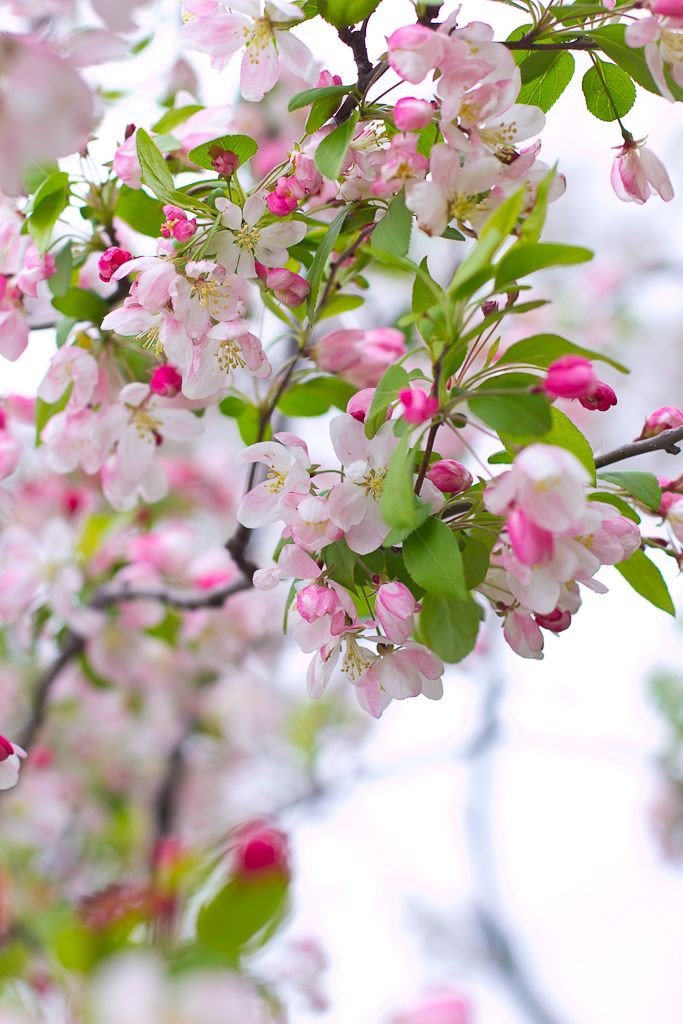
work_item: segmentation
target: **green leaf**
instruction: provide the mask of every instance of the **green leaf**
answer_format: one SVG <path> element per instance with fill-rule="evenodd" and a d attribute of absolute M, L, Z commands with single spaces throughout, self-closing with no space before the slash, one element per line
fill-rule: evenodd
<path fill-rule="evenodd" d="M 501 355 L 495 365 L 508 365 L 514 363 L 526 364 L 544 368 L 549 367 L 551 363 L 563 356 L 569 354 L 579 355 L 590 360 L 601 361 L 610 365 L 622 373 L 629 373 L 628 369 L 622 364 L 601 352 L 595 351 L 575 344 L 560 336 L 553 334 L 540 334 L 531 336 L 513 344 Z"/>
<path fill-rule="evenodd" d="M 159 200 L 151 198 L 143 189 L 132 189 L 125 185 L 121 189 L 116 203 L 115 214 L 140 233 L 150 237 L 158 237 L 160 232 L 160 226 L 164 218 L 162 204 Z"/>
<path fill-rule="evenodd" d="M 336 85 L 323 87 L 307 89 L 297 93 L 289 99 L 288 110 L 292 112 L 307 106 L 316 104 L 322 100 L 333 99 L 341 100 L 342 96 L 348 93 L 353 87 L 348 85 Z"/>
<path fill-rule="evenodd" d="M 587 470 L 592 481 L 595 482 L 596 472 L 593 453 L 589 443 L 583 434 L 569 418 L 553 405 L 550 409 L 551 426 L 549 430 L 541 435 L 526 435 L 518 433 L 501 433 L 501 439 L 509 450 L 524 447 L 533 442 L 548 444 L 563 448 L 573 453 Z"/>
<path fill-rule="evenodd" d="M 431 516 L 407 537 L 403 545 L 403 554 L 406 567 L 412 578 L 429 593 L 442 597 L 463 597 L 467 594 L 462 555 L 456 537 L 446 524 Z"/>
<path fill-rule="evenodd" d="M 553 167 L 549 173 L 539 182 L 536 188 L 536 197 L 533 209 L 523 222 L 520 233 L 520 237 L 523 242 L 536 242 L 540 237 L 545 223 L 552 185 L 556 175 L 556 167 Z"/>
<path fill-rule="evenodd" d="M 495 284 L 499 289 L 537 271 L 550 267 L 578 264 L 590 261 L 593 257 L 593 252 L 586 248 L 556 243 L 518 242 L 509 249 L 502 258 L 496 269 Z"/>
<path fill-rule="evenodd" d="M 658 512 L 661 502 L 662 492 L 656 477 L 652 473 L 640 471 L 620 471 L 616 472 L 600 473 L 600 479 L 608 481 L 616 485 L 653 511 Z"/>
<path fill-rule="evenodd" d="M 524 189 L 519 189 L 513 193 L 491 214 L 482 227 L 479 238 L 473 249 L 456 270 L 448 289 L 456 298 L 467 297 L 494 275 L 490 264 L 493 257 L 516 225 L 521 210 L 524 197 Z"/>
<path fill-rule="evenodd" d="M 151 127 L 155 133 L 164 134 L 172 132 L 174 128 L 183 123 L 196 113 L 205 108 L 200 104 L 190 104 L 182 107 L 170 109 Z"/>
<path fill-rule="evenodd" d="M 210 170 L 214 170 L 212 161 L 211 150 L 215 148 L 229 151 L 235 154 L 241 166 L 252 158 L 258 150 L 258 143 L 248 135 L 236 134 L 221 136 L 207 141 L 192 149 L 188 155 L 189 159 L 198 166 Z"/>
<path fill-rule="evenodd" d="M 462 553 L 466 588 L 471 590 L 483 583 L 489 568 L 491 553 L 491 543 L 485 543 L 481 540 L 466 534 L 463 538 L 463 549 Z"/>
<path fill-rule="evenodd" d="M 74 287 L 68 289 L 63 295 L 53 297 L 52 304 L 58 311 L 78 321 L 88 321 L 99 327 L 102 320 L 109 310 L 108 302 L 96 293 L 86 289 Z"/>
<path fill-rule="evenodd" d="M 357 389 L 336 377 L 317 377 L 300 384 L 294 384 L 282 395 L 277 404 L 278 409 L 287 417 L 301 417 L 318 416 L 327 412 L 333 406 L 344 411 L 349 400 Z"/>
<path fill-rule="evenodd" d="M 36 447 L 40 446 L 42 432 L 46 425 L 53 416 L 62 411 L 67 405 L 73 389 L 73 384 L 70 384 L 56 402 L 52 403 L 48 403 L 40 398 L 36 398 L 35 413 Z"/>
<path fill-rule="evenodd" d="M 326 303 L 324 309 L 318 317 L 318 322 L 348 311 L 356 309 L 363 305 L 365 301 L 364 297 L 356 295 L 341 294 L 337 294 Z"/>
<path fill-rule="evenodd" d="M 244 880 L 233 878 L 207 903 L 200 909 L 197 919 L 197 936 L 201 944 L 213 951 L 222 954 L 230 964 L 236 964 L 242 955 L 259 948 L 285 918 L 288 907 L 288 883 L 280 874 L 269 874 L 264 877 Z"/>
<path fill-rule="evenodd" d="M 537 379 L 525 374 L 510 373 L 493 379 L 478 389 L 475 396 L 467 400 L 472 413 L 496 431 L 508 434 L 523 434 L 537 437 L 547 432 L 551 426 L 551 408 L 546 397 L 541 394 L 524 393 L 514 394 L 504 394 L 508 390 L 513 391 L 537 383 Z M 486 391 L 496 391 L 488 397 Z"/>
<path fill-rule="evenodd" d="M 348 207 L 341 210 L 330 224 L 328 229 L 318 246 L 312 263 L 308 273 L 307 278 L 310 288 L 308 303 L 308 313 L 310 318 L 315 311 L 323 275 L 326 266 L 346 219 L 352 211 L 353 207 Z"/>
<path fill-rule="evenodd" d="M 625 25 L 612 24 L 599 29 L 594 30 L 587 34 L 592 41 L 598 44 L 607 56 L 641 86 L 651 92 L 660 95 L 660 91 L 651 75 L 644 57 L 644 52 L 642 48 L 633 49 L 625 42 Z"/>
<path fill-rule="evenodd" d="M 421 314 L 430 308 L 443 297 L 443 290 L 431 277 L 428 265 L 428 258 L 425 256 L 420 264 L 420 273 L 416 274 L 414 281 L 412 293 L 412 310 L 414 314 Z"/>
<path fill-rule="evenodd" d="M 536 51 L 522 61 L 520 68 L 522 79 L 522 86 L 516 102 L 537 106 L 547 112 L 559 98 L 569 84 L 574 74 L 575 61 L 570 52 L 561 50 L 553 51 L 547 52 Z"/>
<path fill-rule="evenodd" d="M 417 510 L 413 486 L 414 453 L 410 451 L 410 434 L 405 434 L 399 441 L 392 454 L 389 462 L 380 504 L 381 515 L 385 523 L 392 528 L 403 529 L 416 526 L 417 520 Z"/>
<path fill-rule="evenodd" d="M 27 223 L 28 230 L 36 246 L 41 253 L 46 250 L 50 242 L 53 229 L 59 217 L 67 205 L 69 197 L 69 177 L 66 172 L 56 171 L 48 176 L 41 184 L 34 196 L 31 211 Z"/>
<path fill-rule="evenodd" d="M 402 191 L 392 201 L 386 213 L 373 232 L 371 240 L 371 247 L 372 251 L 383 250 L 398 256 L 403 256 L 408 252 L 412 227 L 412 215 L 406 205 L 404 195 Z"/>
<path fill-rule="evenodd" d="M 594 56 L 596 64 L 587 71 L 582 80 L 582 88 L 587 108 L 591 114 L 600 120 L 608 122 L 624 116 L 633 106 L 636 96 L 636 89 L 630 76 L 617 65 L 602 61 Z"/>
<path fill-rule="evenodd" d="M 341 540 L 328 545 L 324 549 L 325 564 L 331 577 L 342 586 L 351 591 L 355 589 L 354 572 L 358 557 L 349 549 L 345 540 Z"/>
<path fill-rule="evenodd" d="M 358 111 L 354 111 L 351 117 L 331 131 L 318 145 L 315 155 L 315 164 L 319 171 L 329 180 L 334 181 L 339 177 L 349 144 L 353 138 L 358 120 Z"/>
<path fill-rule="evenodd" d="M 675 616 L 675 608 L 666 583 L 659 568 L 644 554 L 642 550 L 638 550 L 628 559 L 619 563 L 615 567 L 636 592 L 658 608 Z"/>
<path fill-rule="evenodd" d="M 365 431 L 366 437 L 373 438 L 386 419 L 386 413 L 390 406 L 396 399 L 399 390 L 410 387 L 410 377 L 402 365 L 393 365 L 386 370 L 376 387 L 372 402 L 365 421 Z"/>
<path fill-rule="evenodd" d="M 589 500 L 609 504 L 618 510 L 620 514 L 630 519 L 637 524 L 641 523 L 641 518 L 633 508 L 622 498 L 610 492 L 598 492 L 588 494 Z"/>
<path fill-rule="evenodd" d="M 318 0 L 319 13 L 324 19 L 337 28 L 345 28 L 356 24 L 364 20 L 376 10 L 382 0 Z"/>
<path fill-rule="evenodd" d="M 434 594 L 427 594 L 422 600 L 422 611 L 420 615 L 420 633 L 426 644 L 444 661 L 452 663 L 459 662 L 469 654 L 474 648 L 483 614 L 481 607 L 474 600 L 440 597 Z"/>
<path fill-rule="evenodd" d="M 144 129 L 139 128 L 136 135 L 136 147 L 142 173 L 142 179 L 151 189 L 158 198 L 164 202 L 171 202 L 175 191 L 173 177 L 165 159 L 148 134 Z"/>
<path fill-rule="evenodd" d="M 55 274 L 48 278 L 47 282 L 50 290 L 53 296 L 63 296 L 70 287 L 73 264 L 71 244 L 69 241 L 55 254 Z"/>

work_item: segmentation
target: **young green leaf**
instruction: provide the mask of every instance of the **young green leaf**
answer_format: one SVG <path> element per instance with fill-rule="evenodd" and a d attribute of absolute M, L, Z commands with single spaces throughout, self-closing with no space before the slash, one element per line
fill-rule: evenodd
<path fill-rule="evenodd" d="M 384 250 L 398 256 L 403 256 L 408 252 L 412 227 L 412 215 L 406 205 L 404 196 L 401 191 L 393 200 L 384 216 L 374 229 L 371 241 L 371 247 L 373 251 Z"/>
<path fill-rule="evenodd" d="M 531 336 L 513 344 L 500 356 L 497 365 L 524 364 L 545 368 L 562 356 L 569 354 L 578 355 L 588 359 L 607 363 L 620 372 L 625 373 L 629 372 L 625 366 L 605 354 L 577 345 L 558 335 L 552 334 L 540 334 Z"/>
<path fill-rule="evenodd" d="M 616 485 L 653 511 L 659 511 L 662 495 L 661 488 L 654 473 L 640 471 L 620 471 L 600 473 L 600 479 L 608 481 Z"/>
<path fill-rule="evenodd" d="M 386 370 L 376 387 L 372 402 L 365 421 L 365 433 L 368 438 L 373 438 L 386 419 L 386 413 L 390 406 L 397 398 L 398 390 L 410 387 L 410 379 L 406 370 L 400 365 L 393 365 Z"/>
<path fill-rule="evenodd" d="M 659 568 L 646 556 L 642 550 L 638 550 L 628 559 L 619 563 L 615 567 L 635 591 L 655 606 L 675 617 L 675 608 L 666 583 Z"/>
<path fill-rule="evenodd" d="M 422 600 L 422 611 L 420 615 L 420 633 L 425 643 L 444 661 L 454 663 L 461 661 L 474 649 L 483 613 L 479 604 L 470 598 L 463 599 L 427 594 Z"/>
<path fill-rule="evenodd" d="M 335 85 L 323 87 L 306 89 L 295 94 L 289 101 L 288 106 L 288 111 L 293 112 L 307 106 L 319 103 L 320 101 L 330 99 L 335 99 L 339 100 L 353 88 L 353 86 L 343 85 Z"/>
<path fill-rule="evenodd" d="M 578 264 L 589 261 L 593 258 L 593 252 L 587 248 L 555 243 L 518 242 L 507 251 L 500 261 L 496 269 L 495 284 L 498 289 L 513 283 L 530 274 L 549 267 Z"/>
<path fill-rule="evenodd" d="M 244 953 L 253 951 L 261 946 L 265 940 L 285 918 L 288 907 L 288 884 L 286 879 L 279 875 L 268 874 L 261 879 L 245 880 L 234 878 L 227 882 L 212 899 L 202 906 L 197 917 L 197 936 L 200 943 L 209 949 L 224 956 L 228 963 L 236 964 Z"/>
<path fill-rule="evenodd" d="M 467 593 L 462 556 L 456 537 L 446 524 L 431 515 L 420 527 L 407 537 L 403 545 L 403 551 L 406 568 L 414 580 L 429 593 L 444 597 L 465 597 Z"/>
<path fill-rule="evenodd" d="M 571 452 L 584 466 L 590 475 L 591 480 L 595 483 L 596 475 L 595 463 L 592 449 L 588 441 L 575 424 L 562 412 L 553 405 L 550 409 L 551 425 L 549 430 L 540 436 L 534 435 L 525 435 L 518 433 L 501 433 L 501 439 L 508 449 L 513 451 L 517 448 L 523 447 L 533 442 L 538 442 L 563 448 Z"/>
<path fill-rule="evenodd" d="M 386 474 L 382 496 L 380 500 L 380 512 L 385 523 L 392 528 L 403 529 L 414 527 L 418 521 L 416 501 L 413 491 L 413 478 L 414 452 L 410 452 L 410 434 L 405 434 L 399 441 L 391 456 Z"/>
<path fill-rule="evenodd" d="M 323 238 L 316 249 L 315 255 L 307 276 L 310 289 L 307 308 L 309 317 L 315 312 L 322 279 L 327 262 L 333 250 L 346 219 L 355 207 L 349 207 L 341 210 L 330 224 Z"/>
<path fill-rule="evenodd" d="M 171 202 L 174 191 L 174 183 L 172 174 L 165 159 L 148 134 L 144 129 L 139 128 L 136 135 L 136 147 L 142 174 L 142 179 L 151 189 L 158 198 L 164 202 Z"/>
<path fill-rule="evenodd" d="M 354 111 L 351 117 L 338 126 L 324 138 L 318 146 L 315 155 L 315 163 L 319 171 L 329 180 L 334 181 L 339 178 L 349 144 L 353 138 L 358 120 L 358 112 Z"/>
<path fill-rule="evenodd" d="M 575 68 L 575 60 L 570 52 L 560 50 L 548 52 L 534 52 L 521 63 L 520 70 L 522 77 L 522 85 L 517 102 L 537 106 L 547 112 L 560 97 L 571 81 Z"/>
<path fill-rule="evenodd" d="M 53 229 L 59 217 L 67 205 L 69 197 L 69 177 L 66 172 L 56 171 L 45 178 L 35 194 L 27 224 L 28 230 L 36 246 L 40 252 L 45 252 L 51 240 Z"/>
<path fill-rule="evenodd" d="M 237 134 L 221 136 L 203 143 L 191 150 L 188 155 L 190 160 L 198 166 L 210 170 L 214 170 L 212 150 L 223 150 L 233 152 L 238 159 L 240 166 L 253 157 L 258 150 L 258 143 L 248 135 Z"/>
<path fill-rule="evenodd" d="M 494 268 L 490 265 L 493 257 L 516 225 L 524 199 L 524 189 L 518 189 L 496 208 L 483 225 L 476 245 L 457 269 L 447 290 L 456 298 L 468 297 L 494 275 Z"/>
<path fill-rule="evenodd" d="M 609 122 L 624 116 L 633 106 L 636 96 L 636 89 L 630 76 L 617 65 L 602 61 L 594 56 L 595 65 L 588 70 L 582 79 L 582 88 L 587 108 L 597 119 Z"/>
<path fill-rule="evenodd" d="M 78 321 L 88 321 L 99 327 L 102 320 L 109 310 L 108 302 L 96 293 L 86 289 L 74 287 L 69 289 L 62 295 L 53 297 L 52 304 L 58 311 Z"/>
<path fill-rule="evenodd" d="M 319 12 L 324 19 L 337 28 L 343 28 L 352 26 L 364 20 L 376 10 L 382 0 L 318 0 L 318 6 Z"/>
<path fill-rule="evenodd" d="M 125 185 L 121 189 L 117 201 L 115 211 L 116 215 L 130 225 L 137 231 L 150 237 L 158 238 L 163 217 L 162 203 L 158 200 L 152 198 L 142 189 L 132 189 Z"/>
<path fill-rule="evenodd" d="M 472 413 L 493 429 L 508 434 L 523 434 L 537 437 L 546 433 L 551 427 L 551 409 L 546 396 L 523 391 L 537 382 L 536 378 L 523 374 L 512 373 L 493 378 L 481 387 L 468 401 Z M 505 394 L 509 391 L 518 393 Z"/>
<path fill-rule="evenodd" d="M 344 411 L 349 400 L 357 389 L 336 377 L 317 377 L 298 384 L 293 385 L 282 395 L 277 404 L 278 409 L 287 417 L 306 417 L 324 415 L 332 406 Z"/>

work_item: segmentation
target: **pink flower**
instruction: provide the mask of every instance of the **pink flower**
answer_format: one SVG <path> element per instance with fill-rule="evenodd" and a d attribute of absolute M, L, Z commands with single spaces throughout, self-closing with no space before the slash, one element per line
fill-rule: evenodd
<path fill-rule="evenodd" d="M 524 512 L 521 508 L 514 508 L 508 514 L 506 520 L 507 531 L 514 554 L 522 564 L 531 566 L 547 562 L 552 558 L 554 548 L 553 533 L 536 525 Z"/>
<path fill-rule="evenodd" d="M 270 269 L 265 268 L 265 285 L 274 291 L 276 297 L 285 305 L 291 308 L 297 308 L 304 302 L 310 292 L 310 284 L 298 274 L 283 267 Z M 262 265 L 258 264 L 256 269 L 258 274 L 258 268 Z"/>
<path fill-rule="evenodd" d="M 180 391 L 182 387 L 182 378 L 175 367 L 171 365 L 164 365 L 156 368 L 150 380 L 150 389 L 152 393 L 168 398 L 175 397 Z"/>
<path fill-rule="evenodd" d="M 447 38 L 428 27 L 416 24 L 396 29 L 387 40 L 389 62 L 394 71 L 404 80 L 416 84 L 422 81 L 429 73 L 435 69 L 445 55 L 447 44 Z"/>
<path fill-rule="evenodd" d="M 418 130 L 430 124 L 434 116 L 434 108 L 432 104 L 425 100 L 412 97 L 403 97 L 396 102 L 393 114 L 396 127 L 401 131 L 413 131 Z"/>
<path fill-rule="evenodd" d="M 187 242 L 195 233 L 197 229 L 197 222 L 195 218 L 190 219 L 184 211 L 177 207 L 172 205 L 163 205 L 163 212 L 166 219 L 161 225 L 160 230 L 160 234 L 165 238 L 173 238 L 182 243 Z"/>
<path fill-rule="evenodd" d="M 230 274 L 236 273 L 243 277 L 252 278 L 256 276 L 255 262 L 259 262 L 269 268 L 284 266 L 288 258 L 287 248 L 301 241 L 307 230 L 306 224 L 299 221 L 290 221 L 261 225 L 266 208 L 266 202 L 261 193 L 255 193 L 246 200 L 243 209 L 225 198 L 216 199 L 216 208 L 223 214 L 221 219 L 226 230 L 219 231 L 215 237 L 216 259 Z"/>
<path fill-rule="evenodd" d="M 365 420 L 370 409 L 373 401 L 376 389 L 374 387 L 360 390 L 349 399 L 346 408 L 346 412 L 361 423 L 365 422 Z M 390 418 L 391 412 L 388 408 L 386 418 Z"/>
<path fill-rule="evenodd" d="M 473 479 L 471 474 L 464 465 L 454 459 L 445 459 L 433 463 L 428 470 L 426 476 L 437 489 L 444 493 L 456 494 L 466 490 L 472 486 Z"/>
<path fill-rule="evenodd" d="M 20 769 L 20 758 L 25 758 L 27 755 L 25 750 L 7 739 L 0 734 L 0 790 L 6 790 L 15 786 L 18 781 Z"/>
<path fill-rule="evenodd" d="M 571 529 L 577 524 L 586 506 L 586 486 L 589 481 L 587 471 L 575 456 L 563 448 L 536 443 L 524 449 L 516 458 L 512 469 L 500 475 L 486 487 L 484 494 L 484 506 L 495 515 L 505 514 L 516 502 L 530 520 L 543 529 L 556 533 Z"/>
<path fill-rule="evenodd" d="M 110 282 L 116 271 L 124 264 L 132 260 L 132 254 L 128 251 L 116 246 L 112 246 L 105 250 L 99 258 L 98 263 L 99 279 L 105 282 Z"/>
<path fill-rule="evenodd" d="M 179 347 L 174 356 L 167 345 L 167 354 L 176 361 L 183 376 L 183 394 L 189 399 L 203 399 L 224 392 L 228 388 L 235 373 L 244 371 L 254 378 L 263 379 L 270 375 L 271 367 L 258 338 L 249 331 L 247 322 L 240 318 L 223 321 L 213 326 L 203 338 L 189 349 L 185 346 L 184 354 Z"/>
<path fill-rule="evenodd" d="M 656 436 L 666 430 L 683 427 L 683 411 L 676 407 L 666 406 L 653 411 L 647 418 L 640 436 L 642 438 L 648 438 Z"/>
<path fill-rule="evenodd" d="M 240 164 L 239 159 L 235 153 L 229 150 L 223 150 L 217 146 L 210 148 L 211 163 L 214 169 L 218 174 L 227 178 L 231 177 L 238 168 Z"/>
<path fill-rule="evenodd" d="M 142 183 L 141 178 L 142 172 L 137 154 L 135 129 L 116 150 L 113 159 L 113 169 L 118 178 L 131 188 L 139 189 Z"/>
<path fill-rule="evenodd" d="M 451 221 L 478 223 L 485 219 L 490 209 L 487 199 L 492 187 L 501 180 L 503 166 L 499 160 L 485 151 L 473 150 L 462 154 L 442 142 L 432 148 L 430 159 L 430 180 L 410 183 L 407 192 L 406 205 L 416 215 L 419 227 L 426 233 L 433 236 L 441 236 Z"/>
<path fill-rule="evenodd" d="M 423 389 L 417 387 L 399 390 L 398 397 L 403 407 L 403 418 L 409 422 L 418 425 L 432 418 L 438 412 L 439 403 L 437 398 L 428 396 Z"/>
<path fill-rule="evenodd" d="M 34 298 L 38 297 L 37 285 L 42 281 L 54 275 L 56 271 L 54 258 L 50 253 L 40 254 L 32 242 L 28 247 L 25 254 L 22 268 L 18 274 L 15 283 L 17 288 L 26 295 Z"/>
<path fill-rule="evenodd" d="M 276 84 L 280 74 L 280 61 L 301 80 L 312 81 L 314 76 L 314 59 L 307 47 L 289 31 L 289 26 L 301 20 L 303 16 L 299 7 L 284 0 L 265 0 L 263 12 L 259 0 L 242 0 L 239 6 L 249 14 L 230 13 L 222 8 L 212 8 L 206 11 L 197 3 L 185 2 L 187 12 L 196 14 L 183 28 L 183 42 L 186 47 L 208 53 L 215 68 L 222 69 L 237 51 L 245 47 L 241 65 L 240 88 L 244 99 L 258 103 Z"/>
<path fill-rule="evenodd" d="M 336 74 L 333 75 L 329 70 L 324 69 L 319 74 L 315 84 L 317 89 L 318 88 L 328 87 L 342 84 L 342 78 Z"/>
<path fill-rule="evenodd" d="M 618 401 L 616 394 L 609 385 L 602 381 L 598 381 L 590 395 L 580 398 L 580 403 L 584 408 L 603 412 L 616 405 Z"/>
<path fill-rule="evenodd" d="M 303 496 L 293 491 L 283 499 L 280 510 L 281 516 L 287 525 L 285 535 L 291 536 L 297 546 L 311 552 L 317 552 L 330 543 L 340 540 L 343 536 L 343 531 L 332 522 L 329 501 L 326 497 L 308 494 Z"/>
<path fill-rule="evenodd" d="M 643 144 L 631 140 L 625 142 L 613 163 L 611 175 L 612 186 L 618 198 L 643 205 L 656 192 L 666 203 L 674 197 L 673 188 L 665 167 L 654 153 Z"/>
<path fill-rule="evenodd" d="M 321 369 L 334 374 L 338 374 L 355 386 L 361 388 L 375 387 L 386 370 L 407 352 L 404 335 L 395 328 L 380 328 L 369 331 L 358 329 L 344 329 L 336 331 L 323 337 L 312 348 L 312 357 Z"/>
<path fill-rule="evenodd" d="M 400 1013 L 392 1019 L 391 1024 L 472 1024 L 471 1007 L 469 1000 L 459 993 L 454 991 L 443 991 L 426 997 L 411 1008 Z"/>
<path fill-rule="evenodd" d="M 3 427 L 0 430 L 0 480 L 3 480 L 13 473 L 19 462 L 22 450 L 19 441 L 15 438 Z"/>
<path fill-rule="evenodd" d="M 254 820 L 243 825 L 234 832 L 234 868 L 236 876 L 242 879 L 252 879 L 266 875 L 277 874 L 287 878 L 289 874 L 289 866 L 287 837 L 280 829 L 264 820 Z"/>
<path fill-rule="evenodd" d="M 444 665 L 434 653 L 418 643 L 408 642 L 402 647 L 388 651 L 372 662 L 367 671 L 359 678 L 355 688 L 357 698 L 362 708 L 378 719 L 392 699 L 401 700 L 422 694 L 429 699 L 438 700 L 443 696 L 442 676 L 444 671 Z"/>
<path fill-rule="evenodd" d="M 394 643 L 401 644 L 408 640 L 414 628 L 414 615 L 418 607 L 416 600 L 408 588 L 398 580 L 381 585 L 378 589 L 376 597 L 375 614 L 386 636 Z"/>
<path fill-rule="evenodd" d="M 557 634 L 566 630 L 571 624 L 571 612 L 567 610 L 563 610 L 556 608 L 551 613 L 544 615 L 537 613 L 533 616 L 540 627 Z"/>
<path fill-rule="evenodd" d="M 509 612 L 506 617 L 503 632 L 504 638 L 515 653 L 525 658 L 539 660 L 543 659 L 543 651 L 544 641 L 540 626 L 529 613 L 522 610 Z"/>
<path fill-rule="evenodd" d="M 592 364 L 585 358 L 574 355 L 567 355 L 561 357 L 549 366 L 543 386 L 546 393 L 553 397 L 572 399 L 581 399 L 590 396 L 598 383 Z"/>
<path fill-rule="evenodd" d="M 68 388 L 71 388 L 70 405 L 78 408 L 86 406 L 90 401 L 98 381 L 99 373 L 98 363 L 91 354 L 76 345 L 72 345 L 58 350 L 52 358 L 48 372 L 38 388 L 38 396 L 47 403 L 56 403 Z"/>
<path fill-rule="evenodd" d="M 243 525 L 250 528 L 260 527 L 281 519 L 281 503 L 285 496 L 292 492 L 302 495 L 310 494 L 311 482 L 308 471 L 309 459 L 306 447 L 273 441 L 255 443 L 240 452 L 235 461 L 240 464 L 263 463 L 267 468 L 267 479 L 251 488 L 243 498 L 237 511 L 237 519 Z"/>

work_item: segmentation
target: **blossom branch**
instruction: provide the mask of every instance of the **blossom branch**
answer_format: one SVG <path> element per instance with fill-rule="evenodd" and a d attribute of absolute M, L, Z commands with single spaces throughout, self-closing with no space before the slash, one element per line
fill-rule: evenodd
<path fill-rule="evenodd" d="M 594 463 L 598 469 L 633 457 L 658 451 L 663 451 L 675 455 L 680 453 L 679 445 L 683 440 L 683 426 L 664 431 L 653 437 L 649 438 L 639 439 L 619 447 L 596 458 Z"/>

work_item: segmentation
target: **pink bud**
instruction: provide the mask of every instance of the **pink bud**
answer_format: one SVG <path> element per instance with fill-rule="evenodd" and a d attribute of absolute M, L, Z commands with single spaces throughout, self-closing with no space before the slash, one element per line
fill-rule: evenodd
<path fill-rule="evenodd" d="M 531 566 L 540 564 L 548 561 L 552 558 L 554 547 L 553 533 L 536 525 L 521 508 L 515 508 L 507 514 L 506 522 L 508 534 L 514 554 L 522 564 Z"/>
<path fill-rule="evenodd" d="M 580 403 L 584 408 L 603 412 L 616 405 L 618 400 L 615 392 L 609 385 L 599 380 L 590 395 L 583 397 L 579 399 Z"/>
<path fill-rule="evenodd" d="M 245 879 L 264 874 L 278 874 L 287 877 L 289 873 L 287 838 L 281 830 L 263 820 L 255 820 L 244 825 L 235 832 L 235 874 Z"/>
<path fill-rule="evenodd" d="M 312 356 L 321 369 L 337 374 L 358 388 L 375 387 L 386 369 L 394 363 L 406 353 L 405 337 L 401 332 L 393 328 L 378 328 L 368 331 L 357 329 L 342 329 L 325 336 L 313 346 Z"/>
<path fill-rule="evenodd" d="M 209 151 L 212 166 L 217 173 L 225 177 L 230 177 L 238 168 L 240 164 L 238 156 L 233 152 L 229 150 L 224 150 L 217 146 L 212 146 Z"/>
<path fill-rule="evenodd" d="M 430 419 L 438 412 L 439 406 L 438 399 L 430 396 L 420 388 L 407 388 L 399 391 L 398 397 L 403 407 L 403 416 L 409 423 L 420 424 Z"/>
<path fill-rule="evenodd" d="M 376 389 L 374 388 L 366 388 L 359 391 L 349 399 L 346 408 L 347 413 L 360 422 L 364 422 L 372 404 Z M 387 419 L 391 414 L 390 409 L 387 409 Z"/>
<path fill-rule="evenodd" d="M 99 276 L 102 281 L 107 282 L 111 281 L 113 274 L 124 264 L 133 258 L 131 253 L 116 246 L 111 246 L 99 257 L 98 264 Z"/>
<path fill-rule="evenodd" d="M 325 615 L 332 615 L 338 607 L 338 597 L 332 590 L 326 587 L 314 585 L 309 585 L 297 593 L 296 604 L 296 609 L 306 622 L 311 623 Z"/>
<path fill-rule="evenodd" d="M 319 75 L 315 84 L 317 88 L 328 87 L 342 84 L 342 78 L 338 75 L 333 75 L 329 70 L 322 70 Z"/>
<path fill-rule="evenodd" d="M 414 614 L 418 607 L 414 597 L 408 588 L 398 580 L 381 585 L 378 589 L 376 599 L 376 616 L 389 640 L 396 643 L 403 643 L 408 640 L 412 632 L 414 624 Z"/>
<path fill-rule="evenodd" d="M 643 204 L 656 192 L 666 203 L 674 197 L 673 188 L 665 167 L 654 153 L 641 143 L 628 139 L 621 148 L 613 163 L 611 174 L 611 183 L 617 197 L 625 201 Z"/>
<path fill-rule="evenodd" d="M 539 626 L 557 634 L 569 628 L 571 621 L 571 613 L 568 611 L 561 611 L 558 607 L 548 614 L 544 615 L 536 613 L 534 617 Z"/>
<path fill-rule="evenodd" d="M 170 365 L 164 365 L 156 368 L 150 380 L 150 389 L 153 393 L 167 398 L 174 397 L 181 391 L 182 385 L 182 377 L 174 366 Z"/>
<path fill-rule="evenodd" d="M 307 297 L 310 291 L 310 285 L 305 279 L 296 273 L 283 267 L 279 268 L 267 269 L 265 280 L 266 286 L 274 291 L 277 298 L 290 308 L 298 308 Z"/>
<path fill-rule="evenodd" d="M 683 18 L 683 0 L 650 0 L 649 5 L 652 11 L 665 17 L 676 18 Z"/>
<path fill-rule="evenodd" d="M 667 430 L 677 428 L 683 426 L 683 411 L 675 407 L 668 406 L 657 409 L 648 416 L 643 427 L 640 437 L 645 438 L 653 437 Z"/>
<path fill-rule="evenodd" d="M 276 192 L 272 192 L 267 196 L 266 203 L 269 210 L 273 215 L 282 217 L 286 216 L 295 210 L 298 204 L 297 200 L 292 195 L 281 195 Z"/>
<path fill-rule="evenodd" d="M 2 735 L 0 735 L 0 762 L 4 761 L 14 754 L 14 746 L 9 740 Z"/>
<path fill-rule="evenodd" d="M 195 219 L 189 219 L 184 211 L 177 207 L 170 205 L 164 205 L 163 210 L 166 220 L 160 227 L 160 233 L 165 238 L 174 238 L 181 242 L 187 241 L 195 234 L 197 227 L 197 223 Z"/>
<path fill-rule="evenodd" d="M 472 485 L 473 479 L 471 474 L 464 465 L 453 459 L 444 459 L 432 464 L 428 470 L 426 476 L 442 493 L 456 494 L 466 490 Z"/>
<path fill-rule="evenodd" d="M 544 389 L 549 396 L 571 399 L 579 399 L 589 397 L 593 392 L 598 382 L 591 363 L 583 357 L 572 355 L 566 355 L 555 361 L 549 366 L 544 384 Z"/>
<path fill-rule="evenodd" d="M 407 131 L 418 130 L 430 124 L 434 115 L 433 107 L 428 101 L 412 97 L 404 97 L 398 100 L 394 108 L 394 121 L 397 128 L 401 131 Z"/>

